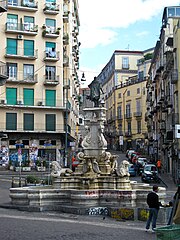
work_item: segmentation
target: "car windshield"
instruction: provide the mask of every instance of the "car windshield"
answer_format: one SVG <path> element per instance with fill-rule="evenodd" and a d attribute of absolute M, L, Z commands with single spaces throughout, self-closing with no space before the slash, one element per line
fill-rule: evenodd
<path fill-rule="evenodd" d="M 148 171 L 157 171 L 156 166 L 147 166 L 146 164 L 145 170 Z"/>

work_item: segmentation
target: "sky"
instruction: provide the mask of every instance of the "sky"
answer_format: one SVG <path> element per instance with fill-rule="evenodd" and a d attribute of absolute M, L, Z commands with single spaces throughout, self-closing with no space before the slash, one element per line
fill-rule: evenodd
<path fill-rule="evenodd" d="M 159 38 L 161 26 L 162 26 L 162 15 L 165 6 L 180 6 L 180 0 L 106 0 L 78 0 L 79 4 L 80 30 L 79 40 L 81 43 L 79 60 L 80 58 L 80 66 L 79 73 L 80 79 L 84 71 L 86 80 L 81 87 L 87 87 L 90 82 L 97 76 L 109 61 L 115 50 L 137 50 L 142 51 L 154 47 Z"/>

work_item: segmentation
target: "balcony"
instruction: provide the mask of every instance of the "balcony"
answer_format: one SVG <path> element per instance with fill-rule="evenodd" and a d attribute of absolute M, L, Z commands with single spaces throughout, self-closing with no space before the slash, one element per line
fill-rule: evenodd
<path fill-rule="evenodd" d="M 0 13 L 8 11 L 7 10 L 7 1 L 5 0 L 4 1 L 2 0 L 0 3 Z"/>
<path fill-rule="evenodd" d="M 63 15 L 63 21 L 64 23 L 68 23 L 69 21 L 69 11 L 68 10 L 64 10 Z"/>
<path fill-rule="evenodd" d="M 25 11 L 34 12 L 38 10 L 38 6 L 37 2 L 36 2 L 33 0 L 8 0 L 8 9 L 19 10 Z"/>
<path fill-rule="evenodd" d="M 19 83 L 17 84 L 30 84 L 32 85 L 37 83 L 38 81 L 37 82 L 38 75 L 33 73 L 31 74 L 25 74 L 18 72 L 17 75 L 9 76 L 8 75 L 7 83 L 15 84 Z"/>
<path fill-rule="evenodd" d="M 125 118 L 127 119 L 132 118 L 132 114 L 131 113 L 127 113 L 126 115 L 125 113 Z"/>
<path fill-rule="evenodd" d="M 63 81 L 63 88 L 66 89 L 70 89 L 70 79 L 64 78 Z"/>
<path fill-rule="evenodd" d="M 130 67 L 130 65 L 128 64 L 122 64 L 122 69 L 127 69 L 127 71 Z"/>
<path fill-rule="evenodd" d="M 134 117 L 142 117 L 142 112 L 134 112 Z"/>
<path fill-rule="evenodd" d="M 160 130 L 166 130 L 166 126 L 165 122 L 161 122 L 159 125 Z"/>
<path fill-rule="evenodd" d="M 6 65 L 4 62 L 0 61 L 0 86 L 4 85 L 6 83 L 6 79 L 8 78 L 7 74 L 7 70 Z"/>
<path fill-rule="evenodd" d="M 69 65 L 69 57 L 66 55 L 64 55 L 63 58 L 63 65 L 64 67 L 68 67 Z"/>
<path fill-rule="evenodd" d="M 52 73 L 52 76 L 48 75 L 50 76 L 45 76 L 44 86 L 45 85 L 55 86 L 59 84 L 59 76 L 54 76 Z"/>
<path fill-rule="evenodd" d="M 36 50 L 31 49 L 33 50 L 31 50 L 23 48 L 16 48 L 18 49 L 12 48 L 7 48 L 6 46 L 6 52 L 5 56 L 6 58 L 21 59 L 32 60 L 36 60 L 38 57 L 38 52 L 37 48 Z"/>
<path fill-rule="evenodd" d="M 59 5 L 55 4 L 57 3 L 51 2 L 53 3 L 46 3 L 44 9 L 43 10 L 45 14 L 48 14 L 55 15 L 59 13 Z"/>
<path fill-rule="evenodd" d="M 37 35 L 38 31 L 38 25 L 36 25 L 32 23 L 23 23 L 25 24 L 17 23 L 6 23 L 6 27 L 5 31 L 8 33 L 22 34 L 31 35 Z M 23 37 L 23 35 L 21 39 L 17 37 L 20 41 Z"/>
<path fill-rule="evenodd" d="M 53 51 L 45 51 L 45 55 L 44 60 L 45 61 L 55 62 L 59 60 L 60 58 L 59 59 L 60 53 L 59 52 Z"/>
<path fill-rule="evenodd" d="M 64 33 L 63 36 L 63 43 L 64 45 L 68 45 L 69 43 L 69 37 L 68 33 Z"/>
<path fill-rule="evenodd" d="M 43 28 L 42 36 L 44 37 L 51 38 L 55 38 L 59 37 L 60 32 L 60 28 L 52 27 L 50 25 L 50 27 L 43 25 L 42 29 Z"/>
<path fill-rule="evenodd" d="M 178 81 L 178 69 L 173 69 L 171 73 L 171 82 L 172 84 L 176 84 Z"/>

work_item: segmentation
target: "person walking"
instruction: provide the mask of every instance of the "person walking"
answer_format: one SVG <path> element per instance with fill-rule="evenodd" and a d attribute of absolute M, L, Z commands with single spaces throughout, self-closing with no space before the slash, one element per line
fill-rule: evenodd
<path fill-rule="evenodd" d="M 156 164 L 158 171 L 159 175 L 161 172 L 162 164 L 160 159 L 159 159 Z"/>
<path fill-rule="evenodd" d="M 159 207 L 162 206 L 161 202 L 159 202 L 159 197 L 157 193 L 158 191 L 158 186 L 156 185 L 153 186 L 153 191 L 148 194 L 147 197 L 147 203 L 149 207 L 149 216 L 147 220 L 146 227 L 146 232 L 150 229 L 150 225 L 152 221 L 152 231 L 155 232 L 157 218 L 158 216 Z"/>

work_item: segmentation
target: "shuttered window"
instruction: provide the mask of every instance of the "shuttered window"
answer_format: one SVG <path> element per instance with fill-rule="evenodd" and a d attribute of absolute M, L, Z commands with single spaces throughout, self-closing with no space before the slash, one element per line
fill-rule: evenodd
<path fill-rule="evenodd" d="M 24 105 L 28 105 L 33 106 L 34 104 L 34 89 L 23 89 L 24 101 Z"/>
<path fill-rule="evenodd" d="M 15 88 L 6 88 L 6 94 L 7 104 L 12 105 L 16 105 L 17 103 L 17 89 Z"/>
<path fill-rule="evenodd" d="M 54 114 L 46 114 L 46 131 L 56 131 L 56 115 Z"/>
<path fill-rule="evenodd" d="M 17 113 L 6 113 L 6 130 L 17 130 Z"/>
<path fill-rule="evenodd" d="M 46 90 L 46 106 L 56 106 L 56 91 L 54 90 Z"/>
<path fill-rule="evenodd" d="M 13 55 L 17 55 L 17 40 L 16 39 L 12 39 L 8 38 L 7 41 L 7 46 L 6 53 L 9 54 Z"/>
<path fill-rule="evenodd" d="M 34 114 L 25 113 L 24 116 L 24 130 L 26 130 L 33 131 L 34 129 Z"/>
<path fill-rule="evenodd" d="M 30 40 L 24 40 L 24 55 L 27 56 L 34 56 L 34 41 Z"/>

